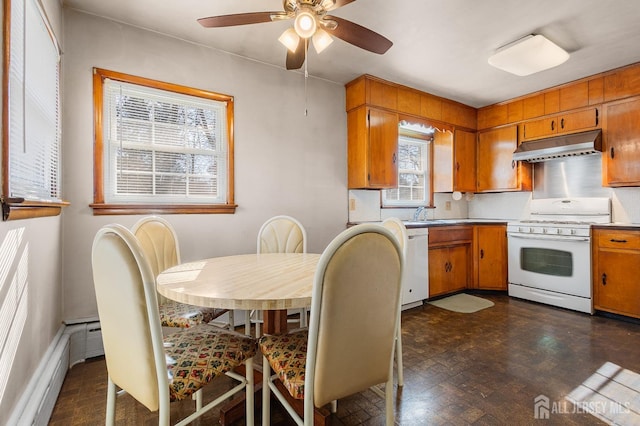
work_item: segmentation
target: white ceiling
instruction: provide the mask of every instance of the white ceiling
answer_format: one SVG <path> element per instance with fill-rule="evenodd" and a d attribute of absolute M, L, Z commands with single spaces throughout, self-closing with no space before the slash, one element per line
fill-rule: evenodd
<path fill-rule="evenodd" d="M 478 107 L 505 100 L 632 63 L 640 61 L 640 2 L 632 0 L 358 0 L 332 12 L 336 16 L 353 21 L 389 38 L 394 44 L 385 55 L 378 55 L 337 40 L 319 56 L 309 48 L 308 67 L 310 75 L 343 84 L 365 73 Z M 227 14 L 282 10 L 282 0 L 62 0 L 65 6 L 232 53 L 284 69 L 286 50 L 277 40 L 280 34 L 291 25 L 291 21 L 272 22 L 225 28 L 204 28 L 196 22 L 197 18 Z M 494 68 L 487 64 L 487 58 L 498 48 L 531 33 L 544 35 L 571 53 L 570 59 L 556 68 L 526 77 L 518 77 Z"/>

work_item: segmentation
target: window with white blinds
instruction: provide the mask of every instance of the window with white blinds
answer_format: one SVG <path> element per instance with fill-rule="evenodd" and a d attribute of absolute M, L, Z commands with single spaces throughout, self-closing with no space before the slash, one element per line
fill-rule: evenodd
<path fill-rule="evenodd" d="M 96 150 L 95 169 L 95 187 L 94 214 L 134 214 L 149 211 L 171 213 L 233 213 L 236 207 L 233 201 L 233 98 L 229 96 L 95 68 L 94 74 Z"/>
<path fill-rule="evenodd" d="M 11 0 L 10 5 L 9 59 L 8 64 L 8 86 L 5 91 L 8 116 L 5 122 L 4 142 L 8 149 L 7 170 L 4 170 L 5 181 L 3 190 L 8 197 L 34 201 L 61 202 L 60 173 L 60 130 L 59 107 L 59 54 L 57 45 L 42 10 L 36 0 Z"/>
<path fill-rule="evenodd" d="M 398 188 L 383 190 L 383 194 L 382 198 L 384 206 L 396 206 L 400 207 L 421 206 L 429 205 L 431 196 L 430 191 L 429 141 L 427 140 L 400 135 L 398 141 Z"/>

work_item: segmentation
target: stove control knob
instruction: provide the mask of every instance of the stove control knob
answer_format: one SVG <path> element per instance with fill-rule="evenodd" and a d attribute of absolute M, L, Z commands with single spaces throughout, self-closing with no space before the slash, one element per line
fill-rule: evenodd
<path fill-rule="evenodd" d="M 560 228 L 557 229 L 557 234 L 561 234 L 562 233 L 562 229 Z"/>
<path fill-rule="evenodd" d="M 530 227 L 529 229 L 529 233 L 533 233 L 534 232 L 534 228 Z"/>
<path fill-rule="evenodd" d="M 571 229 L 570 233 L 573 235 L 577 234 L 576 233 L 576 230 L 575 229 Z"/>
<path fill-rule="evenodd" d="M 543 228 L 542 231 L 545 235 L 546 234 L 548 230 L 547 228 Z"/>

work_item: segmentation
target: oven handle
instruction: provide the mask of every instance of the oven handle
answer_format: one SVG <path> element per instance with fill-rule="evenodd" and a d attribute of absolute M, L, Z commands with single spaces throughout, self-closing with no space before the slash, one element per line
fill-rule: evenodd
<path fill-rule="evenodd" d="M 589 242 L 591 238 L 587 237 L 563 236 L 559 237 L 551 235 L 533 235 L 525 234 L 509 233 L 508 236 L 514 238 L 524 239 L 531 240 L 559 241 L 568 241 L 585 242 Z"/>

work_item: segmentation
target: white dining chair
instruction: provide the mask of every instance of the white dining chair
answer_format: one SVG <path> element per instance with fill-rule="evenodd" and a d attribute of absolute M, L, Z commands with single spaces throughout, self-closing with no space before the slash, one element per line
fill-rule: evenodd
<path fill-rule="evenodd" d="M 158 216 L 146 216 L 137 221 L 131 229 L 138 241 L 148 263 L 151 268 L 154 277 L 164 270 L 181 263 L 179 243 L 176 232 L 171 224 L 163 218 Z M 158 293 L 159 311 L 162 326 L 187 328 L 204 323 L 209 323 L 228 312 L 229 322 L 216 325 L 233 330 L 234 326 L 233 310 L 205 308 L 169 300 Z"/>
<path fill-rule="evenodd" d="M 405 263 L 407 258 L 408 236 L 406 227 L 402 221 L 396 217 L 392 217 L 382 221 L 382 226 L 390 230 L 399 243 L 402 251 L 402 255 Z M 395 351 L 398 385 L 400 387 L 404 386 L 403 365 L 402 332 L 401 325 L 401 311 L 399 311 L 398 323 L 396 341 L 396 353 Z M 403 277 L 403 283 L 404 281 L 404 275 Z"/>
<path fill-rule="evenodd" d="M 257 234 L 257 253 L 307 253 L 307 235 L 304 226 L 296 219 L 290 216 L 283 215 L 279 215 L 271 218 L 264 222 Z M 254 322 L 256 329 L 256 337 L 260 337 L 260 326 L 263 321 L 261 312 L 253 311 L 250 316 L 251 321 L 245 323 L 245 334 L 250 334 L 250 325 Z M 307 326 L 307 309 L 302 307 L 299 311 L 299 324 L 302 329 Z"/>
<path fill-rule="evenodd" d="M 158 307 L 155 277 L 135 236 L 125 227 L 113 224 L 105 226 L 98 231 L 93 242 L 91 258 L 94 284 L 108 376 L 106 420 L 107 425 L 115 425 L 116 403 L 116 385 L 151 411 L 159 411 L 159 425 L 168 425 L 170 420 L 170 403 L 191 397 L 196 400 L 196 411 L 176 424 L 185 425 L 235 394 L 246 390 L 246 414 L 247 424 L 253 424 L 253 357 L 257 351 L 255 339 L 206 324 L 201 324 L 163 337 Z M 203 407 L 201 389 L 215 378 L 224 374 L 236 379 L 239 383 Z M 245 377 L 236 373 L 232 369 L 244 363 L 246 372 Z"/>
<path fill-rule="evenodd" d="M 332 241 L 322 254 L 314 278 L 309 328 L 287 334 L 265 335 L 259 339 L 260 350 L 263 355 L 263 425 L 270 424 L 270 396 L 272 391 L 298 425 L 313 425 L 314 410 L 339 399 L 368 389 L 385 382 L 385 399 L 386 425 L 392 425 L 394 420 L 393 399 L 393 365 L 395 344 L 401 299 L 401 282 L 404 259 L 398 241 L 388 229 L 375 224 L 360 224 L 345 230 Z M 291 398 L 303 400 L 304 411 L 301 417 L 276 386 L 276 379 L 281 382 Z"/>

